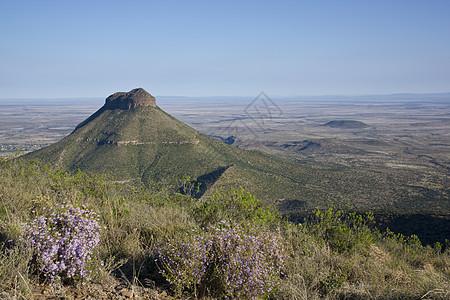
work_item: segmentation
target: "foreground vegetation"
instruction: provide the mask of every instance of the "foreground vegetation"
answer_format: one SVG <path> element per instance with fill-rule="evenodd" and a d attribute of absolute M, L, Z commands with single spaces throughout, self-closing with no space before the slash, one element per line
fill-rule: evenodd
<path fill-rule="evenodd" d="M 422 246 L 417 238 L 398 235 L 391 232 L 380 232 L 372 226 L 373 216 L 348 213 L 336 208 L 316 212 L 306 224 L 294 224 L 283 220 L 278 213 L 241 189 L 218 192 L 208 198 L 199 200 L 182 194 L 168 192 L 164 187 L 155 185 L 152 189 L 129 187 L 112 183 L 111 179 L 88 175 L 84 173 L 68 174 L 37 162 L 23 162 L 9 159 L 0 161 L 0 292 L 19 298 L 32 298 L 33 290 L 40 284 L 59 286 L 74 285 L 83 290 L 83 283 L 103 283 L 115 278 L 125 281 L 130 289 L 136 286 L 163 291 L 176 298 L 212 298 L 335 299 L 349 298 L 364 299 L 447 299 L 450 295 L 450 250 L 437 243 L 434 247 Z M 55 239 L 54 248 L 48 244 L 49 238 L 38 240 L 40 229 L 45 236 Z"/>

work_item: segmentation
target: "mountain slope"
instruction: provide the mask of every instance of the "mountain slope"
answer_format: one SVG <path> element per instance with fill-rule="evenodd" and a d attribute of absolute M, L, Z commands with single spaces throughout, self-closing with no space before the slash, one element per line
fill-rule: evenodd
<path fill-rule="evenodd" d="M 356 209 L 379 211 L 387 210 L 403 212 L 426 211 L 432 208 L 443 210 L 449 207 L 448 197 L 445 193 L 431 197 L 427 196 L 428 191 L 416 191 L 410 186 L 405 186 L 402 181 L 377 170 L 354 169 L 343 165 L 322 164 L 303 162 L 281 158 L 257 151 L 244 150 L 206 136 L 169 115 L 156 106 L 155 98 L 142 89 L 137 89 L 127 93 L 117 93 L 107 98 L 104 106 L 83 122 L 68 136 L 53 145 L 25 155 L 23 159 L 29 160 L 36 159 L 59 166 L 64 170 L 75 171 L 79 169 L 86 172 L 112 175 L 114 180 L 131 184 L 143 184 L 149 186 L 155 183 L 161 183 L 175 191 L 181 187 L 180 178 L 187 174 L 201 184 L 197 197 L 207 197 L 217 189 L 241 186 L 258 198 L 278 205 L 283 213 L 302 214 L 306 210 L 328 207 L 331 202 L 344 205 L 350 204 Z"/>
<path fill-rule="evenodd" d="M 286 161 L 255 151 L 247 151 L 226 144 L 206 136 L 174 118 L 155 105 L 145 102 L 141 98 L 154 98 L 142 89 L 137 89 L 127 93 L 123 93 L 109 101 L 114 95 L 108 97 L 104 106 L 78 126 L 71 134 L 60 141 L 46 148 L 25 155 L 25 159 L 38 159 L 46 163 L 54 164 L 71 171 L 81 170 L 92 173 L 100 173 L 113 175 L 114 179 L 120 181 L 142 182 L 147 185 L 153 182 L 162 182 L 170 185 L 185 174 L 198 179 L 202 184 L 201 194 L 206 193 L 208 187 L 220 188 L 226 186 L 242 186 L 248 188 L 260 197 L 273 199 L 296 194 L 286 189 L 287 185 L 300 190 L 301 182 L 289 178 L 284 175 L 292 166 Z M 273 187 L 270 192 L 266 191 L 271 181 L 275 184 L 281 184 L 280 188 Z M 221 177 L 229 168 L 236 175 Z"/>

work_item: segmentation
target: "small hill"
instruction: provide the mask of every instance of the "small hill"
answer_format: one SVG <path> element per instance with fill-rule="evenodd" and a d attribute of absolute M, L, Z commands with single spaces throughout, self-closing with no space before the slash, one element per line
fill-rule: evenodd
<path fill-rule="evenodd" d="M 333 128 L 352 129 L 356 129 L 369 127 L 370 126 L 365 123 L 360 121 L 352 120 L 334 120 L 326 123 L 321 126 L 325 126 Z"/>

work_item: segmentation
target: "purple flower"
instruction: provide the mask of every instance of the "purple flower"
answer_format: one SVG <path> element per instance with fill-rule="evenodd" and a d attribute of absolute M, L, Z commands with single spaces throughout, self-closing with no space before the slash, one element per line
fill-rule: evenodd
<path fill-rule="evenodd" d="M 280 234 L 256 228 L 245 229 L 238 226 L 234 227 L 222 220 L 217 226 L 212 226 L 204 230 L 195 229 L 188 234 L 174 239 L 158 248 L 158 263 L 162 275 L 180 291 L 184 288 L 190 288 L 194 285 L 209 284 L 211 275 L 220 282 L 226 297 L 235 298 L 244 298 L 253 299 L 270 293 L 280 283 L 281 273 L 284 262 L 284 257 Z"/>
<path fill-rule="evenodd" d="M 40 272 L 53 283 L 60 282 L 80 281 L 83 282 L 89 279 L 90 272 L 87 268 L 100 238 L 100 227 L 97 220 L 97 214 L 87 209 L 65 204 L 61 206 L 59 210 L 53 211 L 50 217 L 41 216 L 23 225 L 21 240 L 31 249 L 33 254 L 32 261 Z"/>

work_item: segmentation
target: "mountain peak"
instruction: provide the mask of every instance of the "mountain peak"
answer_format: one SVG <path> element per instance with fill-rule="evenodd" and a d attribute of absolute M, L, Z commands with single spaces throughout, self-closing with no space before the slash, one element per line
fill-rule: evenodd
<path fill-rule="evenodd" d="M 111 109 L 121 109 L 125 110 L 130 109 L 141 106 L 149 106 L 156 107 L 156 99 L 150 94 L 142 88 L 137 88 L 127 92 L 117 92 L 107 97 L 105 103 L 105 107 Z"/>

